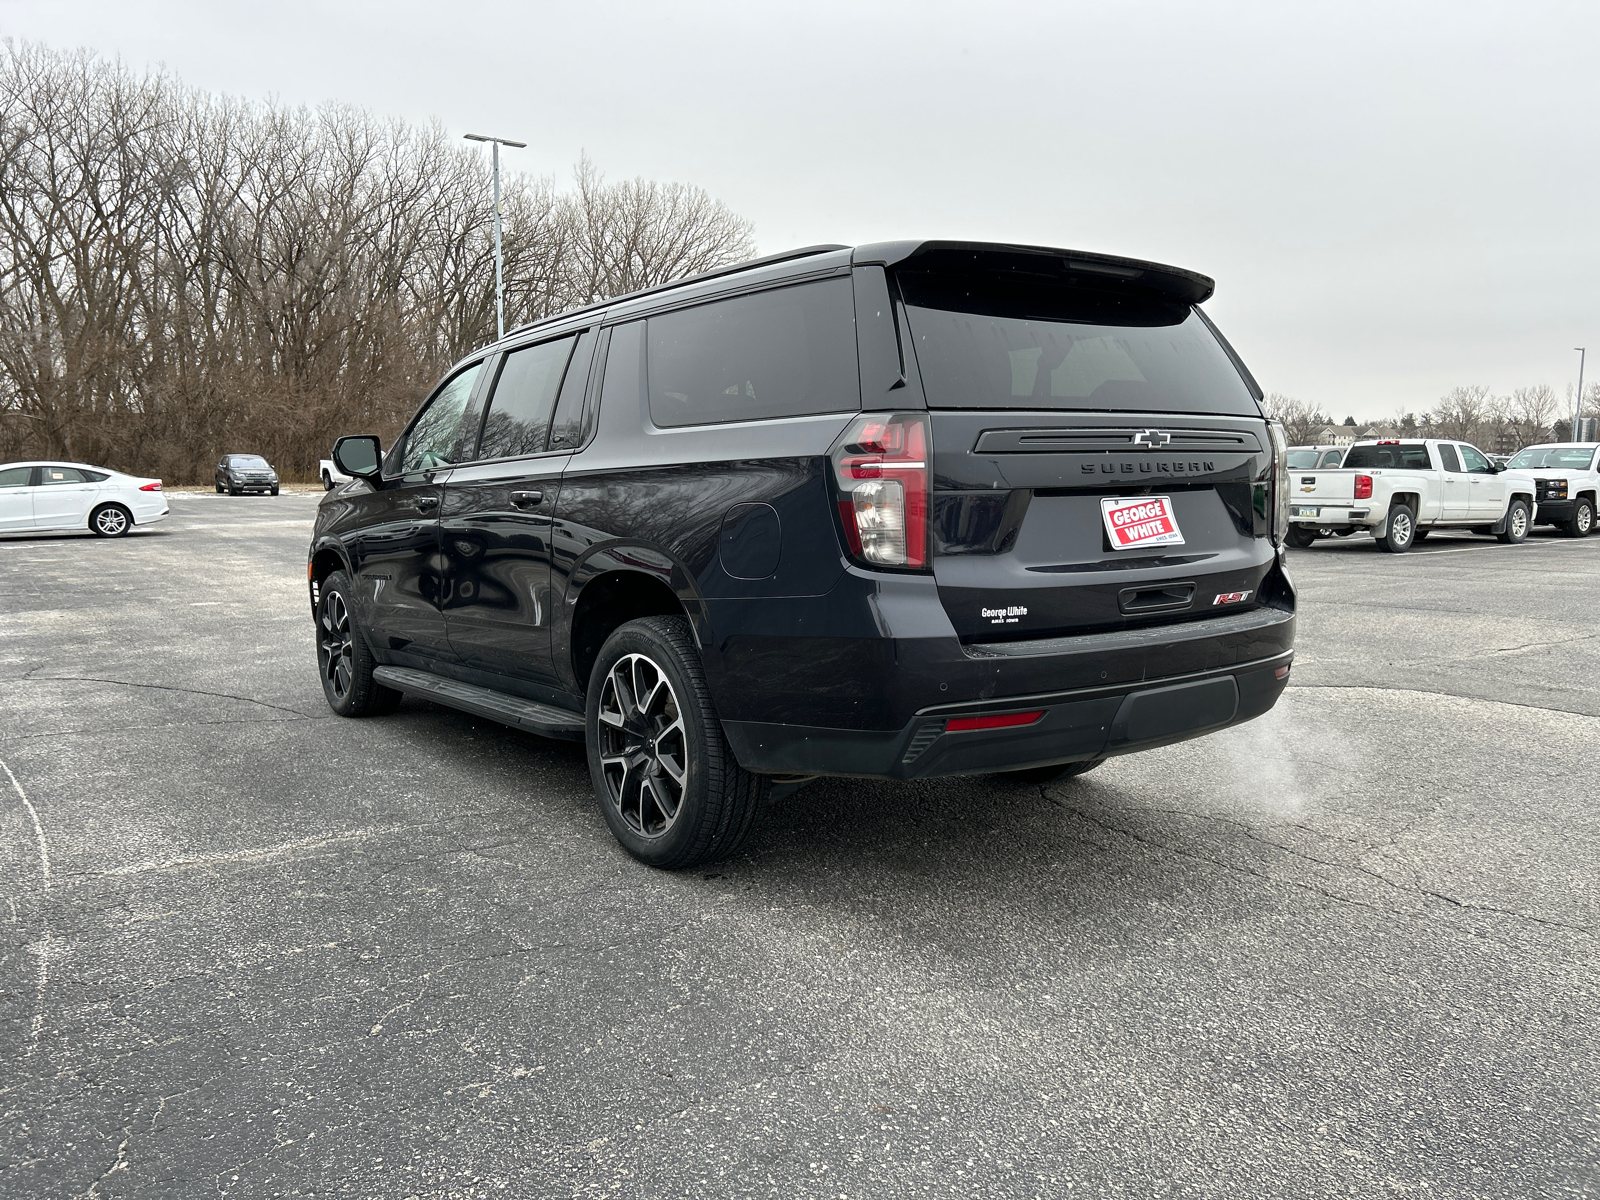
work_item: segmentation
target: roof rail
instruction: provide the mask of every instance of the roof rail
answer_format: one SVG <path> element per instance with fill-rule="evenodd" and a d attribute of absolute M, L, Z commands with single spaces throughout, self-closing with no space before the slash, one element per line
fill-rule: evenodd
<path fill-rule="evenodd" d="M 752 269 L 819 254 L 848 249 L 847 245 L 819 244 L 782 252 L 717 268 L 706 272 L 641 289 L 587 305 L 565 310 L 515 328 L 507 332 L 507 337 L 556 321 L 644 296 Z"/>

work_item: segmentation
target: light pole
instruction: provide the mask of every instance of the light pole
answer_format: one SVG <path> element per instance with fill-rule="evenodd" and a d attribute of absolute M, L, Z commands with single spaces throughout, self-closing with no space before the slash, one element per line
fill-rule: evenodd
<path fill-rule="evenodd" d="M 1570 441 L 1576 442 L 1580 441 L 1581 412 L 1583 401 L 1583 384 L 1584 366 L 1586 355 L 1586 347 L 1574 347 L 1580 354 L 1580 366 L 1578 378 L 1576 402 Z"/>
<path fill-rule="evenodd" d="M 517 148 L 526 148 L 526 143 L 490 136 L 489 135 L 465 134 L 465 140 L 490 143 L 492 147 L 493 167 L 494 233 L 495 265 L 495 292 L 498 338 L 504 337 L 503 286 L 499 151 L 501 145 Z"/>

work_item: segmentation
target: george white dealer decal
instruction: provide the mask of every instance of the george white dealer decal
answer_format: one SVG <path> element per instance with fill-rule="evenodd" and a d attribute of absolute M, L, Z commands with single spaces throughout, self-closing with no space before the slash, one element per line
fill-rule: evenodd
<path fill-rule="evenodd" d="M 991 624 L 1016 623 L 1019 618 L 1027 615 L 1028 609 L 1024 606 L 1013 605 L 1008 607 L 984 608 L 980 610 L 982 618 L 989 619 Z"/>

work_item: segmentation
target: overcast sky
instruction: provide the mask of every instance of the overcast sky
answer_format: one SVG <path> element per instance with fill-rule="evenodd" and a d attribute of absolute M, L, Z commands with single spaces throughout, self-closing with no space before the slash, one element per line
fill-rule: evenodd
<path fill-rule="evenodd" d="M 1185 265 L 1218 280 L 1209 310 L 1267 387 L 1365 420 L 1427 407 L 1454 384 L 1570 386 L 1580 344 L 1600 349 L 1600 158 L 1600 3 L 1192 2 L 1008 3 L 884 2 L 462 3 L 146 0 L 0 0 L 0 34 L 165 66 L 195 87 L 298 104 L 337 100 L 386 114 L 527 140 L 506 165 L 563 175 L 585 150 L 607 174 L 696 182 L 753 221 L 761 250 L 917 236 L 1001 240 L 1105 251 Z"/>

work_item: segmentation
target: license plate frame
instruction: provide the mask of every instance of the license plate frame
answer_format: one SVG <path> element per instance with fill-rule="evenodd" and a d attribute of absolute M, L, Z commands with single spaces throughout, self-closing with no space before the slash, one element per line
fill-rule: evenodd
<path fill-rule="evenodd" d="M 1136 496 L 1132 497 L 1106 497 L 1101 499 L 1102 520 L 1112 550 L 1136 550 L 1154 546 L 1161 547 L 1186 544 L 1170 496 Z"/>
<path fill-rule="evenodd" d="M 1296 505 L 1294 515 L 1297 518 L 1310 518 L 1314 519 L 1320 517 L 1320 506 L 1300 506 Z"/>

